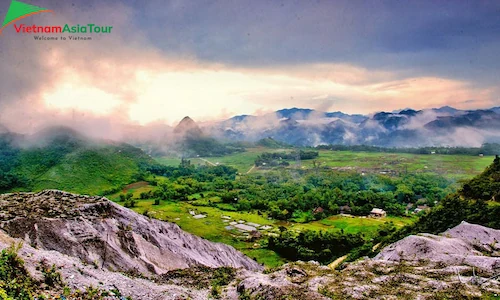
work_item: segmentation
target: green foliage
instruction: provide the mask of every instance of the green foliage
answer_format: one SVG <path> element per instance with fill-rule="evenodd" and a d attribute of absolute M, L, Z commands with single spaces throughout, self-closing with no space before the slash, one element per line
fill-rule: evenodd
<path fill-rule="evenodd" d="M 313 260 L 325 263 L 329 262 L 348 253 L 353 249 L 359 247 L 365 243 L 361 234 L 344 234 L 336 232 L 324 231 L 312 231 L 308 230 L 298 233 L 286 229 L 281 231 L 278 237 L 270 236 L 268 243 L 268 248 L 275 251 L 284 257 L 293 261 L 300 260 L 308 261 Z"/>
<path fill-rule="evenodd" d="M 157 175 L 171 178 L 176 179 L 180 177 L 189 177 L 195 180 L 200 181 L 212 181 L 217 178 L 225 180 L 235 180 L 237 170 L 231 167 L 223 165 L 215 166 L 201 166 L 196 168 L 194 165 L 191 165 L 189 160 L 182 160 L 180 165 L 177 167 L 161 165 L 154 165 L 148 166 L 146 170 L 151 173 Z"/>
<path fill-rule="evenodd" d="M 464 184 L 460 192 L 465 197 L 472 199 L 476 199 L 489 200 L 494 199 L 500 201 L 500 159 L 498 155 L 494 158 L 494 161 L 483 173 Z"/>
<path fill-rule="evenodd" d="M 493 228 L 500 229 L 500 206 L 497 202 L 487 201 L 494 195 L 498 195 L 498 185 L 500 176 L 500 160 L 497 156 L 493 163 L 482 173 L 469 181 L 464 183 L 462 188 L 459 192 L 448 195 L 439 205 L 423 216 L 415 223 L 404 227 L 382 240 L 386 243 L 393 242 L 411 234 L 425 232 L 437 234 L 455 226 L 464 221 Z"/>
<path fill-rule="evenodd" d="M 277 141 L 270 137 L 265 138 L 261 139 L 255 143 L 258 146 L 269 148 L 276 148 L 274 149 L 282 148 L 286 148 L 291 146 L 287 144 L 279 141 Z"/>
<path fill-rule="evenodd" d="M 7 191 L 16 186 L 24 186 L 28 183 L 26 178 L 23 176 L 12 171 L 14 168 L 19 165 L 19 157 L 20 149 L 14 146 L 15 135 L 10 134 L 0 134 L 0 192 Z"/>
<path fill-rule="evenodd" d="M 24 261 L 17 256 L 17 251 L 21 248 L 22 244 L 14 245 L 14 244 L 7 248 L 2 250 L 0 254 L 0 287 L 7 295 L 9 297 L 20 300 L 31 300 L 36 293 L 37 282 L 30 276 L 24 266 Z"/>
<path fill-rule="evenodd" d="M 299 150 L 301 151 L 283 152 L 265 152 L 258 156 L 255 162 L 255 166 L 264 166 L 268 167 L 283 166 L 288 166 L 291 164 L 285 160 L 295 160 L 298 158 L 302 160 L 305 160 L 317 158 L 319 154 L 317 151 L 309 151 Z"/>
<path fill-rule="evenodd" d="M 463 155 L 472 155 L 476 156 L 481 154 L 488 155 L 496 155 L 500 153 L 500 144 L 494 143 L 486 143 L 479 147 L 475 148 L 473 147 L 431 147 L 409 148 L 390 148 L 373 146 L 363 145 L 321 145 L 316 147 L 316 149 L 324 150 L 343 151 L 368 152 L 397 153 L 426 154 L 430 154 Z"/>
<path fill-rule="evenodd" d="M 44 260 L 40 264 L 40 268 L 42 273 L 44 276 L 44 283 L 51 287 L 60 286 L 64 286 L 61 275 L 57 270 L 56 266 L 53 264 L 52 266 L 48 266 Z"/>
<path fill-rule="evenodd" d="M 208 157 L 217 156 L 221 156 L 229 154 L 236 152 L 243 152 L 246 150 L 244 148 L 233 145 L 228 144 L 224 144 L 211 137 L 192 136 L 186 138 L 183 144 L 182 150 L 188 157 L 201 156 Z"/>
<path fill-rule="evenodd" d="M 124 201 L 124 207 L 131 208 L 132 208 L 136 207 L 137 201 L 134 199 L 128 199 Z"/>
<path fill-rule="evenodd" d="M 143 169 L 152 163 L 152 159 L 139 149 L 127 144 L 101 144 L 87 139 L 68 129 L 56 128 L 47 133 L 41 135 L 40 140 L 27 148 L 20 148 L 14 141 L 12 137 L 0 136 L 0 191 L 21 190 L 35 191 L 49 188 L 67 190 L 65 191 L 90 194 L 106 194 L 113 193 L 121 186 L 144 177 Z"/>

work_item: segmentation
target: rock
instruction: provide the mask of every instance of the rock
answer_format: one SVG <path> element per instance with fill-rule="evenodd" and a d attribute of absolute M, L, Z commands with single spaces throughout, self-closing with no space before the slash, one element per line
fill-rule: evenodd
<path fill-rule="evenodd" d="M 412 262 L 425 261 L 438 262 L 445 265 L 452 266 L 468 265 L 476 267 L 479 270 L 491 273 L 496 273 L 500 272 L 500 259 L 495 252 L 498 248 L 496 241 L 500 239 L 500 230 L 496 230 L 477 225 L 470 224 L 464 222 L 454 228 L 447 231 L 441 236 L 429 234 L 412 235 L 384 248 L 374 259 L 376 260 L 397 261 L 414 261 Z"/>
<path fill-rule="evenodd" d="M 52 190 L 46 190 L 39 193 L 24 193 L 0 195 L 0 210 L 4 211 L 9 206 L 7 220 L 0 221 L 1 226 L 10 236 L 22 239 L 39 249 L 59 251 L 64 254 L 76 257 L 89 264 L 96 264 L 100 267 L 127 272 L 132 270 L 144 274 L 161 274 L 173 269 L 184 268 L 199 265 L 214 267 L 226 266 L 257 271 L 264 269 L 259 264 L 227 245 L 208 241 L 183 231 L 175 224 L 148 218 L 116 204 L 102 197 L 88 197 Z M 28 212 L 26 217 L 21 212 Z"/>

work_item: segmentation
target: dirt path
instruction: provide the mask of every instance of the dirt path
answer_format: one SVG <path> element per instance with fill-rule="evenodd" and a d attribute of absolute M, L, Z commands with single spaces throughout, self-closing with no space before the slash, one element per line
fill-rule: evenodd
<path fill-rule="evenodd" d="M 253 165 L 246 173 L 248 174 L 249 173 L 255 168 L 255 165 Z"/>
<path fill-rule="evenodd" d="M 345 255 L 343 256 L 338 258 L 328 265 L 331 269 L 334 269 L 344 261 L 347 257 L 347 255 Z"/>
<path fill-rule="evenodd" d="M 141 187 L 148 186 L 149 184 L 148 182 L 144 181 L 139 181 L 125 186 L 122 190 L 123 193 L 125 193 L 131 189 L 136 189 Z"/>
<path fill-rule="evenodd" d="M 215 166 L 217 165 L 205 159 L 201 158 L 198 158 L 201 160 L 213 166 Z"/>

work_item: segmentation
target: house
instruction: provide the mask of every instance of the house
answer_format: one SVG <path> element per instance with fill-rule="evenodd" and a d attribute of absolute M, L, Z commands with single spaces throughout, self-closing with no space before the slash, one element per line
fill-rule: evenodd
<path fill-rule="evenodd" d="M 258 239 L 262 237 L 262 233 L 256 230 L 255 231 L 251 231 L 249 237 L 252 240 Z"/>
<path fill-rule="evenodd" d="M 430 207 L 426 205 L 419 205 L 414 211 L 414 213 L 418 213 L 422 211 L 426 211 L 430 210 Z"/>
<path fill-rule="evenodd" d="M 352 211 L 351 207 L 347 205 L 346 205 L 339 207 L 339 210 L 340 214 L 350 214 Z"/>
<path fill-rule="evenodd" d="M 313 210 L 313 214 L 323 213 L 324 211 L 324 209 L 322 207 L 318 207 Z"/>
<path fill-rule="evenodd" d="M 370 216 L 373 217 L 386 217 L 387 213 L 382 209 L 377 208 L 373 208 L 370 213 Z"/>

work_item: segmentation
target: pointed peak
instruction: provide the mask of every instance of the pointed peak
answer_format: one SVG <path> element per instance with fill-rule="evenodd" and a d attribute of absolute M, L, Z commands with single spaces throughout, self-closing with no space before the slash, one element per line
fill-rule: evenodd
<path fill-rule="evenodd" d="M 186 116 L 179 122 L 183 123 L 181 122 L 193 122 L 195 121 L 188 116 Z"/>
<path fill-rule="evenodd" d="M 180 133 L 184 134 L 189 132 L 190 133 L 200 134 L 201 132 L 200 128 L 199 127 L 195 121 L 188 116 L 187 116 L 182 119 L 174 129 L 174 133 Z"/>

